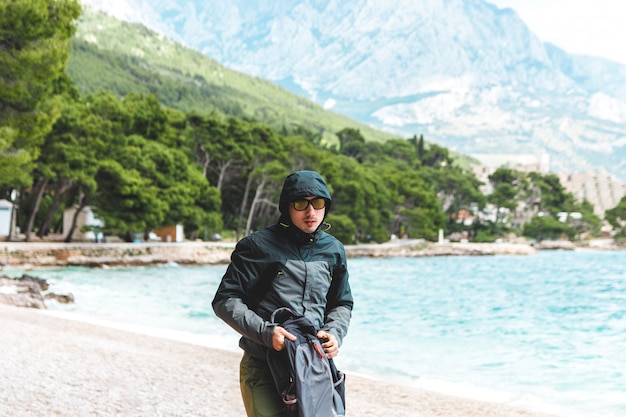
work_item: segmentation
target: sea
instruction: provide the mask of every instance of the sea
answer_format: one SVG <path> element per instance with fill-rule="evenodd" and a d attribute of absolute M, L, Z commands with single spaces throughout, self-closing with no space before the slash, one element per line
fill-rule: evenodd
<path fill-rule="evenodd" d="M 541 251 L 534 255 L 362 258 L 349 258 L 348 265 L 355 304 L 350 329 L 336 361 L 338 367 L 346 372 L 457 396 L 499 403 L 563 417 L 626 417 L 626 251 L 577 250 L 573 251 Z M 216 348 L 237 351 L 238 335 L 214 315 L 210 304 L 227 265 L 191 266 L 167 264 L 162 266 L 97 268 L 71 267 L 42 269 L 26 273 L 49 280 L 51 292 L 75 295 L 74 304 L 64 304 L 48 301 L 49 313 L 146 334 L 186 341 Z M 3 274 L 16 277 L 26 271 L 4 268 Z"/>

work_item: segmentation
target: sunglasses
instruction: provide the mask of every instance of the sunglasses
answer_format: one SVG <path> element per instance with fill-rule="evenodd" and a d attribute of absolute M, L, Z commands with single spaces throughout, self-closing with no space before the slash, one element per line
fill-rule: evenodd
<path fill-rule="evenodd" d="M 300 199 L 293 202 L 294 209 L 298 211 L 303 211 L 308 209 L 310 204 L 314 209 L 318 210 L 324 208 L 326 203 L 326 199 L 319 197 L 310 200 L 304 199 Z"/>

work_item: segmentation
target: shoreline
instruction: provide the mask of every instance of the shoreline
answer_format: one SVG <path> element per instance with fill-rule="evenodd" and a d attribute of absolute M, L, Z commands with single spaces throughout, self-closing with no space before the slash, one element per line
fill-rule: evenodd
<path fill-rule="evenodd" d="M 199 265 L 226 264 L 230 262 L 230 256 L 235 246 L 235 242 L 191 242 L 169 243 L 160 242 L 138 243 L 71 243 L 49 242 L 0 242 L 0 270 L 6 266 L 19 266 L 25 269 L 31 269 L 39 267 L 70 266 L 100 267 L 107 266 L 142 266 L 158 264 L 176 263 L 182 265 Z M 462 243 L 450 242 L 436 243 L 419 240 L 396 240 L 391 242 L 354 245 L 345 245 L 347 258 L 364 257 L 413 257 L 436 256 L 459 256 L 532 255 L 541 250 L 575 250 L 579 249 L 618 250 L 623 249 L 609 240 L 588 242 L 577 244 L 567 241 L 545 241 L 540 244 L 532 245 L 528 243 Z"/>
<path fill-rule="evenodd" d="M 136 416 L 153 415 L 172 416 L 225 417 L 246 415 L 239 395 L 238 366 L 241 354 L 185 341 L 127 331 L 56 315 L 49 312 L 0 304 L 0 325 L 3 329 L 0 338 L 4 368 L 0 380 L 5 388 L 0 394 L 0 416 L 18 415 L 23 416 L 60 415 Z M 529 411 L 493 401 L 476 400 L 439 393 L 411 386 L 397 384 L 347 373 L 347 415 L 373 416 L 386 415 L 392 410 L 394 415 L 402 417 L 436 417 L 549 417 L 544 413 Z"/>

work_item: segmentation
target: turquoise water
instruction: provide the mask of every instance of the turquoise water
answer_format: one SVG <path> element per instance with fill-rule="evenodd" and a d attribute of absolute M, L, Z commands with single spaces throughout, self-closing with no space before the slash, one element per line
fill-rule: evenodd
<path fill-rule="evenodd" d="M 343 370 L 457 395 L 498 402 L 566 417 L 626 417 L 626 252 L 578 251 L 552 251 L 530 256 L 517 256 L 350 259 L 349 266 L 355 302 L 352 325 L 337 362 Z M 67 268 L 36 271 L 30 274 L 49 279 L 53 291 L 60 293 L 71 292 L 77 300 L 72 306 L 49 303 L 50 309 L 81 317 L 152 329 L 154 333 L 184 338 L 217 347 L 237 350 L 237 335 L 213 315 L 210 303 L 226 266 L 183 267 L 170 265 L 155 267 L 97 269 Z M 12 277 L 22 272 L 4 270 Z"/>

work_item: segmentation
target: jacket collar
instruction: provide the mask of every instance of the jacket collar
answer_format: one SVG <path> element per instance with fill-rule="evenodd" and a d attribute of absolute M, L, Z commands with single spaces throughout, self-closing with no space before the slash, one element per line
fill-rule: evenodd
<path fill-rule="evenodd" d="M 312 233 L 306 233 L 294 226 L 289 217 L 284 215 L 280 217 L 278 223 L 279 227 L 287 236 L 291 240 L 295 243 L 300 246 L 308 244 L 313 244 L 318 240 L 320 233 L 320 227 Z"/>

